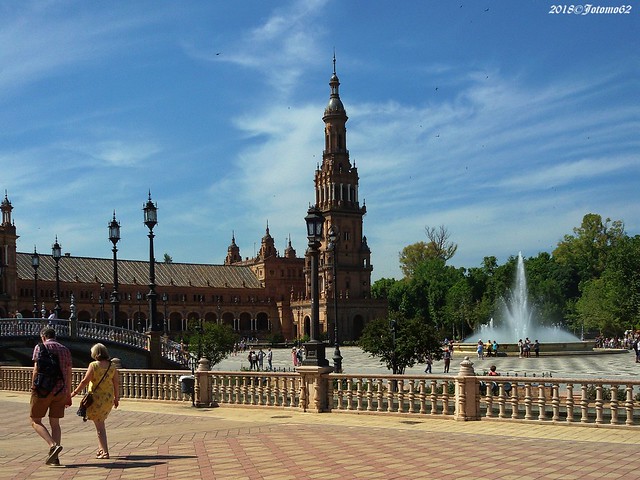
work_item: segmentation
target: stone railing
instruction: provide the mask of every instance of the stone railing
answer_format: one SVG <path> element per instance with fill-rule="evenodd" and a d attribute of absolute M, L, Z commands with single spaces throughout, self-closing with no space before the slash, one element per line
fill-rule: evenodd
<path fill-rule="evenodd" d="M 510 422 L 531 422 L 539 424 L 585 424 L 621 428 L 638 428 L 640 424 L 640 380 L 625 379 L 476 376 L 472 363 L 467 357 L 460 365 L 460 371 L 456 376 L 434 375 L 359 375 L 331 373 L 331 368 L 299 367 L 295 372 L 235 372 L 211 371 L 207 359 L 201 359 L 193 377 L 186 371 L 140 370 L 120 369 L 121 398 L 151 401 L 190 402 L 197 406 L 223 406 L 269 408 L 292 408 L 314 412 L 364 413 L 451 419 L 462 421 L 480 420 Z M 32 369 L 27 367 L 0 367 L 0 390 L 30 391 Z M 83 369 L 73 369 L 73 384 L 77 385 L 85 374 Z"/>
<path fill-rule="evenodd" d="M 52 326 L 56 331 L 56 337 L 63 339 L 88 339 L 94 341 L 108 341 L 134 349 L 150 351 L 151 347 L 150 336 L 146 333 L 141 333 L 136 331 L 104 324 L 74 320 L 33 318 L 29 319 L 25 318 L 21 319 L 11 318 L 7 319 L 0 319 L 0 337 L 38 337 L 42 328 L 46 326 Z M 191 368 L 197 366 L 197 360 L 194 355 L 190 355 L 182 351 L 181 345 L 161 335 L 160 340 L 160 353 L 162 357 L 186 368 Z"/>
<path fill-rule="evenodd" d="M 450 376 L 429 375 L 421 376 L 389 375 L 384 377 L 377 375 L 358 375 L 330 374 L 330 389 L 329 393 L 333 411 L 360 412 L 386 412 L 451 416 L 454 414 L 455 402 L 455 380 Z"/>

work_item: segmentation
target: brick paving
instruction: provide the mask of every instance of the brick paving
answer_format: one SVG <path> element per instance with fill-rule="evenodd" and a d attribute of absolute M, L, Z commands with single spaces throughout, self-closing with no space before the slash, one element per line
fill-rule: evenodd
<path fill-rule="evenodd" d="M 47 447 L 28 424 L 28 394 L 0 391 L 2 418 L 0 425 L 0 479 L 116 479 L 189 478 L 242 480 L 279 479 L 519 479 L 605 479 L 634 478 L 637 467 L 633 460 L 640 448 L 640 436 L 635 430 L 575 425 L 544 425 L 490 421 L 464 422 L 399 414 L 379 415 L 338 413 L 312 414 L 281 408 L 266 409 L 225 407 L 197 409 L 185 404 L 123 400 L 119 409 L 113 411 L 107 422 L 111 460 L 94 459 L 97 443 L 92 422 L 85 423 L 70 410 L 62 421 L 64 449 L 60 456 L 62 467 L 49 467 L 44 464 Z"/>

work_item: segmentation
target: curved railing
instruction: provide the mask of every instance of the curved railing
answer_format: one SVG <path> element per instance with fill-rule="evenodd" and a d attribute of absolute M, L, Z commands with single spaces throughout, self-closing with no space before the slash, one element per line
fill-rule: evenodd
<path fill-rule="evenodd" d="M 89 339 L 99 341 L 108 341 L 135 349 L 149 350 L 149 335 L 132 330 L 98 323 L 57 319 L 27 318 L 18 319 L 17 318 L 0 319 L 0 337 L 38 337 L 42 328 L 49 325 L 55 329 L 57 338 L 74 338 Z M 190 368 L 195 368 L 196 364 L 195 356 L 183 352 L 181 345 L 167 338 L 161 337 L 161 353 L 162 357 L 175 363 Z"/>

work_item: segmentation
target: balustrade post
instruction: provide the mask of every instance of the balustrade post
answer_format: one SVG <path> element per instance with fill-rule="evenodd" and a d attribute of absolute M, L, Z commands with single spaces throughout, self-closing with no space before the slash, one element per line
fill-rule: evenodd
<path fill-rule="evenodd" d="M 213 402 L 211 391 L 210 363 L 208 359 L 203 357 L 199 361 L 198 369 L 194 372 L 195 380 L 194 392 L 195 394 L 195 403 L 197 407 L 209 407 Z"/>
<path fill-rule="evenodd" d="M 330 380 L 328 374 L 333 371 L 333 367 L 327 366 L 299 366 L 296 371 L 300 374 L 301 382 L 301 403 L 300 408 L 304 411 L 310 411 L 315 413 L 319 413 L 331 411 L 333 400 L 328 398 L 329 389 L 327 384 Z M 302 395 L 303 391 L 308 396 L 303 400 Z"/>
<path fill-rule="evenodd" d="M 480 402 L 479 385 L 476 378 L 473 364 L 467 356 L 460 364 L 460 369 L 458 374 L 455 378 L 455 405 L 454 420 L 465 421 L 480 420 Z"/>

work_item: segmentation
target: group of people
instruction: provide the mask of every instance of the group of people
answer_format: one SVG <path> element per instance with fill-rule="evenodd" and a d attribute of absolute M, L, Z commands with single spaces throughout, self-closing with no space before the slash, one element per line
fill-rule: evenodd
<path fill-rule="evenodd" d="M 250 350 L 247 357 L 250 365 L 250 370 L 254 370 L 259 371 L 264 369 L 264 363 L 265 357 L 267 362 L 267 370 L 271 371 L 273 368 L 272 362 L 273 360 L 273 353 L 271 348 L 265 353 L 261 347 L 257 351 L 253 349 Z"/>
<path fill-rule="evenodd" d="M 533 344 L 527 336 L 524 341 L 520 338 L 518 342 L 519 354 L 519 358 L 531 358 L 531 350 L 533 350 L 536 357 L 539 357 L 540 351 L 540 344 L 537 338 Z"/>
<path fill-rule="evenodd" d="M 105 422 L 112 409 L 119 407 L 119 377 L 117 369 L 112 362 L 107 349 L 103 344 L 97 343 L 91 347 L 91 357 L 94 361 L 90 363 L 80 384 L 72 390 L 72 362 L 70 350 L 56 339 L 56 330 L 48 325 L 40 331 L 41 342 L 34 347 L 32 359 L 34 363 L 32 378 L 32 390 L 30 402 L 30 418 L 33 429 L 47 444 L 49 448 L 45 463 L 51 466 L 60 466 L 59 456 L 63 448 L 61 444 L 62 438 L 60 419 L 64 417 L 66 408 L 71 407 L 73 397 L 82 392 L 87 386 L 92 394 L 93 402 L 86 410 L 86 419 L 92 420 L 95 426 L 98 439 L 97 459 L 109 459 L 109 452 Z M 56 375 L 50 379 L 42 378 L 50 373 L 50 366 L 59 368 Z M 43 424 L 43 418 L 48 414 L 49 420 L 49 428 Z"/>
<path fill-rule="evenodd" d="M 490 341 L 492 340 L 487 340 L 486 344 L 479 338 L 476 349 L 478 359 L 482 360 L 485 356 L 489 357 L 493 356 L 494 357 L 498 357 L 499 345 L 496 340 Z"/>
<path fill-rule="evenodd" d="M 292 349 L 291 353 L 292 361 L 294 367 L 301 366 L 305 356 L 305 353 L 304 346 L 298 348 L 294 346 Z"/>

